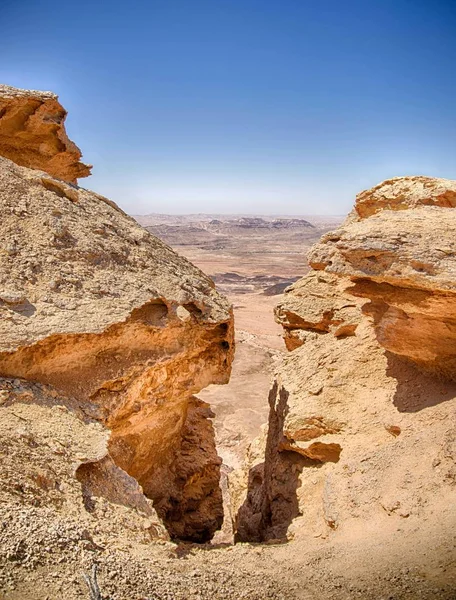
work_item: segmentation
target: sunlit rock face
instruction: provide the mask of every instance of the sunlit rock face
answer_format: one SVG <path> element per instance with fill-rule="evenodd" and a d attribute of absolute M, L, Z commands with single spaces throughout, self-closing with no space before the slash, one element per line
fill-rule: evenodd
<path fill-rule="evenodd" d="M 221 464 L 216 452 L 209 408 L 193 396 L 207 385 L 228 382 L 234 350 L 232 310 L 227 300 L 216 291 L 213 282 L 192 264 L 142 228 L 110 200 L 70 183 L 81 173 L 56 155 L 51 159 L 44 141 L 31 135 L 39 116 L 46 125 L 57 104 L 54 95 L 11 91 L 7 88 L 2 97 L 7 109 L 0 120 L 0 150 L 15 146 L 24 168 L 8 159 L 16 156 L 8 150 L 0 161 L 0 377 L 20 379 L 49 387 L 69 405 L 74 402 L 87 418 L 102 424 L 109 431 L 108 454 L 114 465 L 136 480 L 147 497 L 155 501 L 157 511 L 167 525 L 171 536 L 198 541 L 207 541 L 222 523 L 223 511 L 219 481 Z M 100 481 L 113 471 L 106 460 L 102 465 L 78 472 L 93 482 L 87 487 L 100 492 Z M 29 105 L 35 108 L 13 136 L 1 129 Z M 63 132 L 55 122 L 51 134 L 60 141 Z M 30 143 L 37 138 L 47 160 Z M 40 135 L 48 129 L 39 126 Z"/>
<path fill-rule="evenodd" d="M 456 404 L 456 182 L 422 177 L 389 180 L 359 195 L 354 209 L 339 229 L 325 235 L 308 255 L 312 271 L 287 289 L 275 312 L 277 321 L 283 326 L 285 343 L 290 352 L 277 367 L 269 399 L 270 413 L 268 428 L 249 450 L 245 470 L 232 475 L 233 503 L 238 511 L 235 526 L 237 539 L 258 541 L 297 536 L 326 536 L 329 530 L 357 531 L 362 536 L 368 526 L 377 531 L 391 526 L 390 516 L 420 520 L 437 511 L 449 524 L 453 517 L 445 508 L 456 480 L 456 425 L 455 416 Z"/>
<path fill-rule="evenodd" d="M 81 162 L 81 151 L 67 136 L 64 125 L 67 113 L 58 100 L 57 96 L 50 92 L 45 92 L 24 90 L 5 85 L 0 85 L 0 155 L 10 159 L 19 165 L 35 169 L 42 169 L 54 177 L 75 184 L 78 178 L 87 177 L 90 173 L 91 167 Z"/>
<path fill-rule="evenodd" d="M 371 300 L 364 310 L 373 317 L 378 341 L 387 350 L 409 359 L 423 369 L 454 379 L 456 371 L 456 236 L 456 181 L 417 177 L 406 177 L 389 181 L 359 195 L 351 218 L 339 229 L 326 236 L 310 251 L 309 260 L 312 267 L 349 279 L 356 284 L 349 292 L 353 295 Z"/>

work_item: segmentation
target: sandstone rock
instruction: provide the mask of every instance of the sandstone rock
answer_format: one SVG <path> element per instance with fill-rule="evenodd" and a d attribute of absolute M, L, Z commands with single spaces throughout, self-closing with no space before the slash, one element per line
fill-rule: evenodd
<path fill-rule="evenodd" d="M 282 301 L 276 306 L 275 315 L 277 322 L 283 326 L 285 332 L 284 338 L 287 349 L 292 350 L 300 346 L 308 336 L 308 332 L 325 333 L 332 332 L 336 337 L 340 337 L 354 334 L 360 318 L 359 306 L 363 303 L 344 291 L 348 282 L 336 276 L 323 272 L 311 272 L 286 289 Z"/>
<path fill-rule="evenodd" d="M 377 531 L 386 525 L 385 518 L 422 518 L 449 501 L 452 459 L 445 462 L 445 473 L 436 473 L 440 458 L 435 459 L 436 468 L 425 457 L 441 457 L 455 428 L 456 384 L 450 380 L 456 378 L 456 248 L 454 238 L 456 211 L 452 208 L 456 183 L 428 178 L 403 178 L 389 181 L 359 196 L 356 209 L 339 229 L 324 236 L 310 252 L 310 264 L 316 270 L 289 287 L 276 311 L 276 318 L 284 327 L 286 344 L 290 352 L 276 370 L 270 397 L 270 416 L 263 461 L 248 461 L 243 479 L 250 481 L 235 523 L 239 539 L 267 540 L 291 536 L 328 536 L 327 530 L 347 533 L 352 530 L 364 536 L 367 523 Z"/>
<path fill-rule="evenodd" d="M 407 177 L 397 177 L 383 182 L 376 186 L 357 195 L 355 207 L 355 214 L 360 218 L 366 218 L 383 210 L 405 210 L 423 205 L 452 208 L 456 208 L 456 181 L 420 176 L 411 176 Z"/>
<path fill-rule="evenodd" d="M 150 540 L 150 533 L 144 534 L 144 523 L 149 529 L 153 526 L 153 536 L 158 539 L 168 539 L 167 534 L 150 501 L 143 494 L 141 489 L 135 480 L 113 464 L 108 454 L 109 430 L 99 423 L 93 422 L 84 415 L 84 408 L 64 396 L 58 396 L 52 388 L 22 380 L 3 378 L 0 382 L 0 387 L 7 398 L 1 407 L 0 436 L 2 487 L 0 495 L 0 503 L 14 512 L 18 517 L 30 510 L 55 511 L 46 518 L 55 523 L 68 519 L 76 523 L 80 533 L 85 529 L 91 533 L 82 534 L 87 542 L 101 534 L 110 537 L 122 526 L 133 539 L 143 542 Z M 87 511 L 81 510 L 83 498 Z"/>
<path fill-rule="evenodd" d="M 407 178 L 406 183 L 401 179 L 379 185 L 370 192 L 363 192 L 361 204 L 358 197 L 357 210 L 369 201 L 370 212 L 364 213 L 362 209 L 363 219 L 356 221 L 349 219 L 341 228 L 323 237 L 321 242 L 312 249 L 309 255 L 309 261 L 313 268 L 348 278 L 357 283 L 348 293 L 372 300 L 365 310 L 373 317 L 378 340 L 388 350 L 411 360 L 422 368 L 449 378 L 456 378 L 456 242 L 454 234 L 456 227 L 456 213 L 452 199 L 456 198 L 456 182 L 426 178 Z M 389 198 L 393 189 L 401 210 L 392 210 L 387 202 L 373 203 L 376 198 Z M 405 192 L 410 188 L 410 198 Z"/>
<path fill-rule="evenodd" d="M 377 213 L 371 217 L 355 222 L 351 222 L 324 236 L 319 244 L 313 247 L 308 256 L 310 265 L 315 269 L 323 269 L 328 273 L 347 276 L 353 279 L 367 278 L 376 282 L 437 291 L 453 291 L 456 274 L 455 258 L 456 252 L 456 241 L 453 233 L 456 220 L 456 210 L 451 208 L 426 207 L 395 212 L 386 210 Z"/>
<path fill-rule="evenodd" d="M 208 408 L 193 396 L 210 383 L 227 383 L 234 351 L 232 310 L 227 300 L 215 291 L 213 282 L 198 269 L 146 231 L 108 199 L 37 170 L 21 167 L 4 157 L 0 160 L 0 378 L 17 378 L 49 386 L 57 395 L 73 399 L 85 414 L 110 429 L 109 458 L 78 471 L 85 481 L 87 499 L 111 477 L 119 480 L 119 468 L 140 483 L 147 498 L 153 499 L 172 536 L 201 541 L 209 539 L 224 517 L 219 483 L 220 467 Z M 57 106 L 53 95 L 20 92 L 4 90 L 8 103 L 0 127 L 21 107 L 42 103 L 30 119 L 30 128 L 40 114 L 49 123 L 47 110 Z M 33 139 L 22 133 L 8 140 L 25 157 L 21 140 Z M 64 131 L 54 123 L 53 136 L 62 137 Z M 38 167 L 43 163 L 24 160 L 29 166 Z M 67 173 L 57 172 L 60 178 L 75 179 Z M 134 506 L 137 493 L 128 496 Z M 45 163 L 48 173 L 57 173 Z M 52 161 L 62 167 L 63 161 Z"/>
<path fill-rule="evenodd" d="M 90 175 L 90 166 L 80 162 L 81 153 L 78 147 L 68 139 L 65 129 L 64 123 L 67 113 L 58 101 L 58 97 L 50 92 L 44 92 L 24 90 L 5 85 L 0 85 L 0 155 L 9 158 L 19 165 L 42 170 L 55 177 L 75 184 L 78 178 Z"/>

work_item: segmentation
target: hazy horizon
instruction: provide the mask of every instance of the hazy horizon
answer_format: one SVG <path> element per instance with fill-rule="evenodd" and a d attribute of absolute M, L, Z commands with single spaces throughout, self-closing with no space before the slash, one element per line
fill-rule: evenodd
<path fill-rule="evenodd" d="M 194 216 L 203 216 L 246 217 L 274 217 L 279 218 L 283 217 L 296 218 L 314 217 L 331 218 L 344 217 L 347 213 L 333 214 L 303 213 L 291 213 L 281 212 L 277 213 L 255 212 L 244 213 L 240 212 L 221 212 L 217 211 L 207 212 L 158 212 L 154 211 L 147 213 L 129 213 L 132 217 L 141 216 L 181 216 L 185 217 Z"/>
<path fill-rule="evenodd" d="M 133 4 L 114 0 L 108 4 L 80 0 L 77 7 L 52 0 L 6 0 L 2 8 L 0 81 L 13 86 L 54 91 L 68 111 L 67 132 L 83 152 L 83 160 L 94 165 L 93 176 L 79 183 L 115 200 L 125 211 L 134 214 L 185 214 L 204 213 L 237 214 L 344 215 L 350 210 L 357 192 L 399 175 L 424 175 L 456 179 L 456 126 L 454 65 L 456 57 L 456 2 L 393 0 L 376 3 L 353 0 L 317 3 L 293 0 L 246 0 L 240 4 L 217 0 L 139 0 Z"/>

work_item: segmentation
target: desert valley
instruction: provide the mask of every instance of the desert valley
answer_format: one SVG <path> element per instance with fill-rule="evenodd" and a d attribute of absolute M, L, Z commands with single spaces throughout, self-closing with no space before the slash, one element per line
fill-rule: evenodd
<path fill-rule="evenodd" d="M 358 194 L 348 217 L 238 215 L 129 216 L 108 198 L 84 188 L 81 182 L 91 172 L 65 130 L 66 111 L 53 93 L 23 90 L 0 85 L 0 508 L 0 599 L 5 600 L 241 600 L 455 599 L 456 584 L 456 181 L 422 176 L 394 177 Z"/>
<path fill-rule="evenodd" d="M 286 350 L 282 336 L 284 331 L 274 318 L 274 308 L 278 303 L 285 289 L 309 270 L 305 257 L 307 250 L 326 232 L 338 225 L 342 219 L 338 217 L 311 217 L 224 215 L 147 215 L 134 218 L 149 231 L 161 239 L 211 277 L 220 291 L 225 294 L 233 306 L 235 327 L 236 351 L 229 383 L 224 386 L 211 386 L 200 392 L 199 396 L 210 404 L 215 414 L 214 422 L 218 453 L 223 459 L 223 466 L 229 470 L 241 467 L 249 443 L 257 436 L 268 418 L 269 406 L 267 400 L 274 364 Z"/>

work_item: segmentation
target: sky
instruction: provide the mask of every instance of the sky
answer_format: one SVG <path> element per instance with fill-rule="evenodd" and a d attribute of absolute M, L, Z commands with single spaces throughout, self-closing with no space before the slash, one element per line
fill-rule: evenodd
<path fill-rule="evenodd" d="M 342 215 L 351 209 L 356 193 L 394 176 L 418 174 L 456 179 L 456 0 L 77 0 L 0 0 L 0 82 L 19 87 L 55 91 L 68 112 L 67 131 L 83 152 L 84 161 L 94 165 L 92 176 L 78 183 L 111 198 L 130 214 L 169 213 L 241 213 L 245 214 Z"/>

